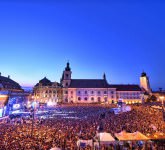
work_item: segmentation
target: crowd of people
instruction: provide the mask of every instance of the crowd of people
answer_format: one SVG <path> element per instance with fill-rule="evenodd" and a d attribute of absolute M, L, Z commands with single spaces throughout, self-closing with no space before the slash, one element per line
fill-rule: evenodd
<path fill-rule="evenodd" d="M 80 139 L 84 140 L 88 140 L 92 139 L 93 143 L 100 141 L 96 135 L 101 130 L 110 133 L 115 139 L 115 133 L 118 133 L 124 130 L 131 133 L 138 131 L 140 132 L 149 138 L 155 139 L 161 136 L 165 138 L 165 122 L 163 121 L 162 112 L 149 106 L 138 105 L 131 105 L 132 110 L 128 112 L 123 113 L 116 115 L 110 112 L 110 108 L 115 107 L 115 105 L 76 105 L 72 104 L 72 105 L 57 106 L 54 111 L 49 112 L 45 112 L 46 118 L 42 119 L 43 117 L 35 115 L 35 119 L 32 131 L 32 123 L 28 117 L 28 119 L 23 117 L 21 118 L 8 119 L 5 123 L 0 123 L 0 150 L 49 150 L 53 147 L 57 147 L 62 150 L 76 150 L 80 149 L 93 150 L 93 147 L 89 146 L 79 148 L 77 145 L 77 141 Z M 126 149 L 132 149 L 136 150 L 139 149 L 164 150 L 165 146 L 163 142 L 158 142 L 144 141 L 143 144 L 139 144 L 137 141 L 129 142 L 124 142 L 118 141 L 107 145 L 101 145 L 101 150 Z M 55 112 L 59 112 L 56 115 Z M 95 147 L 96 149 L 99 147 Z"/>

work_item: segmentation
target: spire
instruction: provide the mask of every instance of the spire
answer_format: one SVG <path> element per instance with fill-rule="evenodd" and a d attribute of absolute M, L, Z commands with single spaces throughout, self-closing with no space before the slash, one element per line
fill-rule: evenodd
<path fill-rule="evenodd" d="M 71 69 L 70 68 L 70 64 L 68 60 L 67 65 L 65 69 L 65 71 L 70 71 Z"/>
<path fill-rule="evenodd" d="M 104 72 L 103 77 L 103 79 L 106 80 L 106 74 Z"/>
<path fill-rule="evenodd" d="M 146 75 L 147 77 L 146 72 L 143 71 L 141 74 L 141 77 L 146 77 Z"/>

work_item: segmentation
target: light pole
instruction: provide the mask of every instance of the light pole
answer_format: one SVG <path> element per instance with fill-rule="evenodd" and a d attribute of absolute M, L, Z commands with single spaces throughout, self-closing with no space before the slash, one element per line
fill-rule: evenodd
<path fill-rule="evenodd" d="M 32 115 L 32 124 L 31 133 L 31 137 L 33 137 L 34 124 L 34 109 L 33 107 L 31 111 Z"/>
<path fill-rule="evenodd" d="M 31 137 L 33 137 L 34 123 L 34 118 L 36 107 L 36 102 L 33 102 L 32 105 L 31 113 L 32 117 L 32 126 L 31 133 Z"/>

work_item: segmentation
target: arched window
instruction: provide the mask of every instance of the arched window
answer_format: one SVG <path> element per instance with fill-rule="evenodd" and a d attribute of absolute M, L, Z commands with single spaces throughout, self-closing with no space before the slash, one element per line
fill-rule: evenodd
<path fill-rule="evenodd" d="M 91 100 L 94 101 L 94 97 L 91 97 Z"/>
<path fill-rule="evenodd" d="M 67 80 L 69 76 L 67 73 L 66 76 Z"/>
<path fill-rule="evenodd" d="M 83 99 L 87 101 L 89 99 L 86 97 Z"/>
<path fill-rule="evenodd" d="M 101 102 L 101 98 L 99 96 L 98 98 L 98 102 Z"/>
<path fill-rule="evenodd" d="M 79 102 L 81 99 L 81 97 L 78 97 Z"/>

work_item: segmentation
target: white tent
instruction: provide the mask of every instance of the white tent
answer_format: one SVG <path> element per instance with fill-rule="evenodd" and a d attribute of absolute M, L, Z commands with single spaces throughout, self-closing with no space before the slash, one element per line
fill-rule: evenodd
<path fill-rule="evenodd" d="M 98 137 L 100 142 L 100 144 L 108 144 L 115 141 L 115 139 L 110 135 L 112 134 L 104 132 L 102 133 L 98 133 Z"/>
<path fill-rule="evenodd" d="M 93 141 L 91 140 L 83 140 L 79 139 L 77 142 L 77 146 L 80 147 L 84 147 L 88 145 L 92 147 L 93 143 Z"/>
<path fill-rule="evenodd" d="M 62 150 L 60 148 L 54 147 L 54 148 L 49 149 L 51 150 Z"/>
<path fill-rule="evenodd" d="M 132 133 L 128 133 L 125 131 L 123 131 L 119 133 L 115 133 L 115 137 L 119 138 L 118 139 L 118 140 L 123 141 L 138 140 L 149 140 L 147 137 L 140 132 L 139 131 Z"/>

